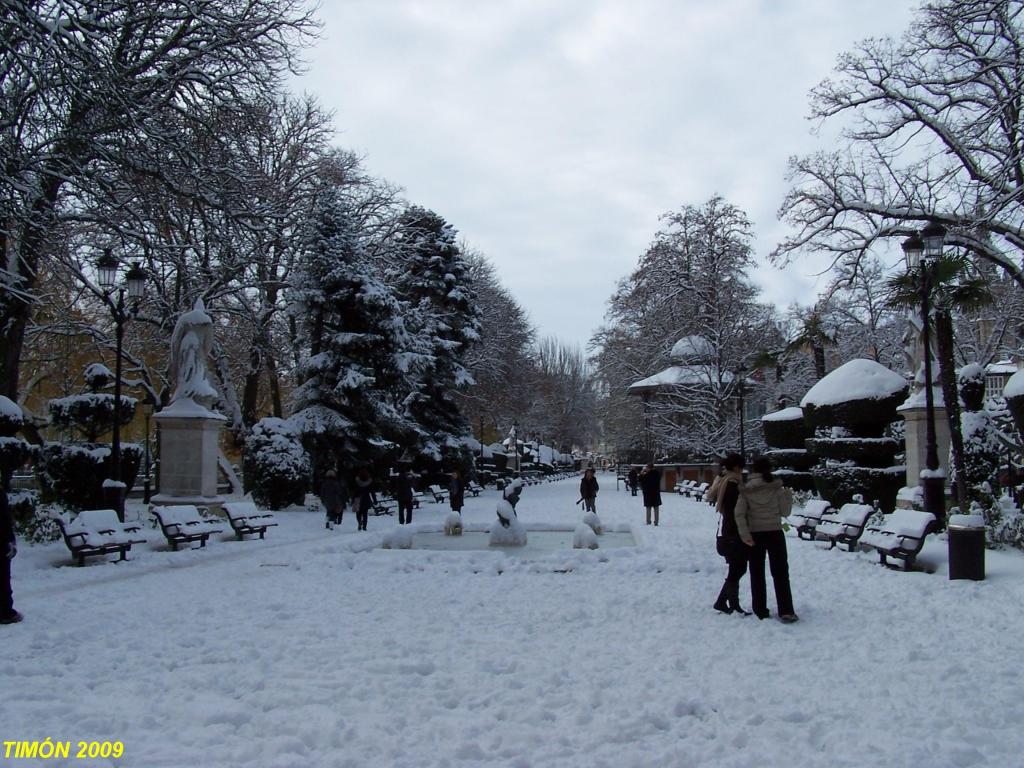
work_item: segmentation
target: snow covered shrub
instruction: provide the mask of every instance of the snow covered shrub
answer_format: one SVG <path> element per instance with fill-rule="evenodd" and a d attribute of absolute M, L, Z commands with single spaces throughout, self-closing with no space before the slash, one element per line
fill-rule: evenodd
<path fill-rule="evenodd" d="M 603 526 L 600 519 L 596 513 L 592 512 L 586 512 L 583 517 L 582 522 L 591 528 L 596 535 L 603 535 Z"/>
<path fill-rule="evenodd" d="M 819 495 L 830 502 L 836 508 L 855 500 L 854 496 L 862 496 L 869 504 L 877 499 L 879 507 L 887 513 L 894 511 L 897 493 L 905 484 L 905 466 L 896 466 L 884 468 L 870 467 L 861 467 L 851 464 L 827 463 L 815 468 L 812 472 Z"/>
<path fill-rule="evenodd" d="M 48 402 L 51 423 L 56 426 L 77 429 L 88 442 L 96 442 L 100 435 L 111 430 L 114 422 L 114 395 L 105 393 L 89 393 L 53 399 Z M 122 427 L 131 422 L 134 416 L 137 403 L 137 399 L 122 395 L 120 399 L 121 403 L 120 423 Z"/>
<path fill-rule="evenodd" d="M 112 473 L 110 445 L 106 444 L 84 443 L 46 443 L 36 454 L 35 473 L 41 489 L 41 497 L 44 502 L 57 502 L 69 509 L 89 509 L 104 508 L 103 482 Z M 142 446 L 132 443 L 121 444 L 121 479 L 129 488 L 133 485 L 143 454 Z"/>
<path fill-rule="evenodd" d="M 413 545 L 413 534 L 411 529 L 407 526 L 398 526 L 387 531 L 384 535 L 382 541 L 382 547 L 385 549 L 411 549 Z"/>
<path fill-rule="evenodd" d="M 908 393 L 908 385 L 902 376 L 873 361 L 865 359 L 854 359 L 834 370 L 815 384 L 802 399 L 800 404 L 808 427 L 841 426 L 847 429 L 853 437 L 881 437 L 886 426 L 897 419 L 897 407 L 905 401 Z"/>
<path fill-rule="evenodd" d="M 1007 382 L 1003 391 L 1003 397 L 1016 425 L 1018 432 L 1024 437 L 1024 368 L 1013 374 Z"/>
<path fill-rule="evenodd" d="M 776 470 L 776 474 L 788 488 L 795 490 L 810 490 L 814 488 L 814 482 L 810 470 L 818 459 L 807 450 L 806 442 L 813 434 L 804 421 L 802 409 L 798 407 L 790 407 L 764 416 L 761 421 L 766 445 L 770 448 L 764 455 L 769 458 Z"/>
<path fill-rule="evenodd" d="M 463 522 L 460 514 L 453 511 L 446 516 L 444 526 L 444 534 L 450 536 L 458 536 L 463 534 Z"/>
<path fill-rule="evenodd" d="M 599 545 L 596 533 L 591 527 L 584 522 L 579 524 L 574 531 L 573 542 L 573 548 L 578 549 L 598 549 Z"/>
<path fill-rule="evenodd" d="M 1024 549 L 1024 514 L 1017 506 L 1009 495 L 1004 495 L 982 510 L 986 523 L 986 542 L 991 546 L 1009 546 L 1019 549 Z"/>
<path fill-rule="evenodd" d="M 9 437 L 13 437 L 22 427 L 24 423 L 23 413 L 20 407 L 8 398 L 0 395 L 0 436 Z"/>
<path fill-rule="evenodd" d="M 311 474 L 310 460 L 302 445 L 300 433 L 290 422 L 269 416 L 255 424 L 245 444 L 244 472 L 251 485 L 253 499 L 258 506 L 279 510 L 293 504 L 302 504 L 309 486 Z"/>
<path fill-rule="evenodd" d="M 52 517 L 49 509 L 39 504 L 39 495 L 36 491 L 24 490 L 10 492 L 8 496 L 11 512 L 18 537 L 22 540 L 33 543 L 48 543 L 60 539 L 60 529 Z"/>

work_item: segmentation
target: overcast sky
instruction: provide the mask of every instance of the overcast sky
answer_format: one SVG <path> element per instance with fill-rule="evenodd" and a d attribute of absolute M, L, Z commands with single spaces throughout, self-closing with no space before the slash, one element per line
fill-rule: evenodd
<path fill-rule="evenodd" d="M 657 229 L 659 214 L 720 194 L 747 212 L 755 226 L 755 249 L 762 265 L 753 276 L 769 301 L 810 303 L 823 280 L 809 261 L 779 272 L 764 259 L 785 232 L 776 215 L 784 194 L 787 157 L 820 147 L 806 118 L 808 89 L 830 74 L 837 55 L 865 37 L 897 36 L 908 26 L 914 4 L 906 0 L 638 0 L 618 2 L 598 0 L 323 0 L 320 13 L 325 29 L 296 88 L 316 94 L 335 114 L 339 145 L 364 155 L 367 170 L 405 188 L 408 199 L 442 214 L 470 244 L 486 253 L 541 333 L 584 345 L 602 319 L 616 281 L 630 272 Z"/>

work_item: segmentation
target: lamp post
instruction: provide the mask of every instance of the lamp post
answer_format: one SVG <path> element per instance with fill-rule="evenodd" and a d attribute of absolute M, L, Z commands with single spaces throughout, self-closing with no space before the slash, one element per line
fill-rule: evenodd
<path fill-rule="evenodd" d="M 741 362 L 737 368 L 736 375 L 738 382 L 738 413 L 739 435 L 739 453 L 745 464 L 745 425 L 744 390 L 746 366 Z"/>
<path fill-rule="evenodd" d="M 154 410 L 154 402 L 152 396 L 147 396 L 143 402 L 142 407 L 144 418 L 144 483 L 143 500 L 144 504 L 149 504 L 151 496 L 151 487 L 150 432 L 150 419 Z"/>
<path fill-rule="evenodd" d="M 931 274 L 944 246 L 946 231 L 941 225 L 931 221 L 921 232 L 906 239 L 902 245 L 909 271 L 918 270 L 922 326 L 921 336 L 923 352 L 926 417 L 926 470 L 922 471 L 920 481 L 922 487 L 924 511 L 932 513 L 941 525 L 945 518 L 945 500 L 944 477 L 939 468 L 931 358 L 930 327 L 930 312 Z"/>
<path fill-rule="evenodd" d="M 119 519 L 124 522 L 124 506 L 126 489 L 122 481 L 120 432 L 121 418 L 122 355 L 124 327 L 128 320 L 136 316 L 139 303 L 145 292 L 146 272 L 135 262 L 125 275 L 125 283 L 127 287 L 127 303 L 125 285 L 115 286 L 120 264 L 108 247 L 96 261 L 99 285 L 103 290 L 102 295 L 115 323 L 116 352 L 114 386 L 114 405 L 111 448 L 111 476 L 104 485 L 104 495 L 106 500 L 117 513 Z"/>

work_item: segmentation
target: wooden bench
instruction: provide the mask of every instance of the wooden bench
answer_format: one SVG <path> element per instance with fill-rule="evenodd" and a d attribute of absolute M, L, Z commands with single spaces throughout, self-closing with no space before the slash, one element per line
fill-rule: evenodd
<path fill-rule="evenodd" d="M 434 503 L 439 503 L 444 502 L 447 498 L 447 492 L 437 485 L 428 485 L 428 491 L 433 497 Z"/>
<path fill-rule="evenodd" d="M 795 525 L 798 538 L 814 541 L 815 537 L 815 531 L 824 514 L 829 514 L 832 507 L 828 501 L 820 499 L 809 499 L 801 510 L 793 512 L 789 518 Z"/>
<path fill-rule="evenodd" d="M 687 495 L 689 491 L 692 487 L 696 485 L 695 481 L 689 480 L 685 480 L 676 484 L 674 488 L 679 495 Z"/>
<path fill-rule="evenodd" d="M 466 487 L 466 491 L 474 497 L 478 497 L 483 490 L 483 487 L 473 482 L 469 482 Z"/>
<path fill-rule="evenodd" d="M 880 556 L 880 563 L 888 567 L 895 567 L 886 561 L 889 556 L 903 561 L 905 570 L 910 571 L 923 546 L 926 536 L 936 528 L 936 520 L 933 514 L 921 511 L 898 509 L 886 516 L 883 525 L 868 526 L 860 540 L 861 544 L 876 550 Z"/>
<path fill-rule="evenodd" d="M 222 505 L 228 520 L 237 537 L 241 541 L 245 535 L 258 534 L 260 539 L 263 539 L 267 528 L 278 525 L 272 513 L 258 509 L 253 502 L 228 502 Z"/>
<path fill-rule="evenodd" d="M 372 508 L 375 516 L 388 515 L 392 515 L 398 510 L 398 502 L 390 497 L 378 496 L 374 501 Z"/>
<path fill-rule="evenodd" d="M 149 512 L 157 521 L 167 541 L 175 552 L 179 544 L 200 541 L 200 547 L 205 547 L 206 542 L 212 534 L 222 532 L 223 528 L 201 514 L 199 508 L 194 505 L 180 505 L 160 506 L 152 505 Z"/>
<path fill-rule="evenodd" d="M 875 510 L 871 505 L 854 503 L 846 503 L 837 512 L 823 515 L 815 530 L 817 538 L 830 541 L 832 548 L 839 544 L 846 544 L 851 552 L 855 549 L 869 519 L 873 515 Z"/>
<path fill-rule="evenodd" d="M 706 482 L 692 485 L 684 491 L 684 495 L 689 498 L 701 500 L 704 494 L 708 489 L 710 485 Z"/>
<path fill-rule="evenodd" d="M 66 522 L 59 516 L 53 517 L 60 529 L 65 543 L 80 568 L 84 565 L 86 558 L 110 554 L 119 554 L 119 561 L 124 561 L 133 543 L 144 543 L 145 539 L 131 537 L 142 528 L 134 523 L 121 523 L 113 509 L 104 510 L 83 510 L 72 522 Z"/>

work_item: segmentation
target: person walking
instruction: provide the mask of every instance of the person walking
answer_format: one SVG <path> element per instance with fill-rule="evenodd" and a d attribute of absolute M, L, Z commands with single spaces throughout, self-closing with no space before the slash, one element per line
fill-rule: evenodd
<path fill-rule="evenodd" d="M 719 532 L 716 542 L 717 551 L 725 560 L 728 567 L 726 577 L 717 599 L 713 606 L 718 611 L 729 614 L 735 612 L 745 615 L 749 615 L 740 605 L 739 592 L 740 582 L 748 567 L 748 546 L 741 540 L 735 516 L 735 510 L 743 483 L 742 471 L 744 463 L 743 459 L 738 453 L 732 453 L 722 459 L 723 472 L 704 496 L 706 500 L 715 504 L 719 517 Z"/>
<path fill-rule="evenodd" d="M 627 475 L 627 485 L 631 492 L 632 497 L 637 495 L 638 483 L 639 480 L 637 471 L 635 467 L 631 467 Z"/>
<path fill-rule="evenodd" d="M 367 528 L 369 511 L 376 501 L 373 491 L 373 481 L 368 470 L 364 467 L 358 471 L 355 480 L 355 500 L 354 504 L 357 521 L 357 530 L 366 532 Z"/>
<path fill-rule="evenodd" d="M 652 521 L 652 511 L 654 526 L 659 526 L 659 514 L 661 503 L 661 472 L 654 467 L 653 463 L 648 463 L 639 474 L 639 484 L 641 488 L 646 515 L 646 524 L 650 525 Z"/>
<path fill-rule="evenodd" d="M 398 505 L 398 517 L 400 525 L 410 524 L 412 520 L 414 493 L 413 481 L 410 472 L 407 468 L 401 468 L 393 484 L 393 489 L 394 497 Z"/>
<path fill-rule="evenodd" d="M 449 500 L 451 509 L 461 515 L 461 510 L 464 505 L 464 500 L 465 488 L 459 470 L 455 469 L 451 474 L 448 488 L 449 492 Z"/>
<path fill-rule="evenodd" d="M 344 507 L 347 502 L 344 490 L 337 477 L 337 473 L 333 470 L 328 470 L 320 485 L 319 498 L 325 510 L 326 518 L 325 528 L 332 529 L 336 525 L 341 525 Z"/>
<path fill-rule="evenodd" d="M 760 620 L 768 617 L 765 571 L 766 554 L 772 576 L 779 620 L 789 624 L 799 619 L 794 611 L 789 577 L 787 549 L 781 520 L 789 506 L 784 496 L 788 491 L 780 480 L 772 476 L 770 460 L 762 457 L 751 464 L 751 478 L 742 489 L 735 507 L 735 517 L 740 538 L 749 548 L 749 563 L 752 605 L 753 612 Z"/>
<path fill-rule="evenodd" d="M 588 467 L 585 471 L 580 484 L 580 496 L 584 503 L 584 511 L 596 513 L 596 496 L 599 490 L 599 484 L 592 467 Z"/>
<path fill-rule="evenodd" d="M 13 596 L 11 584 L 11 570 L 12 562 L 17 553 L 15 532 L 6 492 L 0 490 L 0 624 L 12 624 L 22 621 L 23 617 L 14 607 Z"/>

